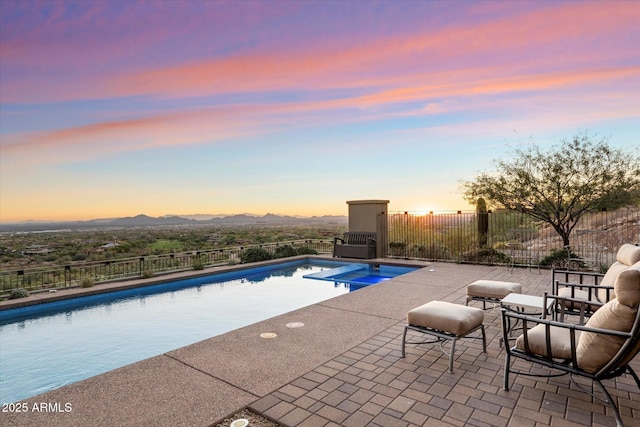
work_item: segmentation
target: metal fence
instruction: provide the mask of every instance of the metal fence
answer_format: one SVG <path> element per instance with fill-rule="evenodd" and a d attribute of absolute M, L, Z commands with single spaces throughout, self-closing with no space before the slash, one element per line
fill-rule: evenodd
<path fill-rule="evenodd" d="M 381 228 L 389 233 L 379 239 L 385 257 L 411 259 L 537 267 L 559 267 L 603 271 L 614 262 L 617 250 L 624 243 L 640 244 L 640 207 L 595 213 L 584 217 L 575 227 L 570 240 L 570 251 L 565 248 L 559 235 L 547 224 L 520 213 L 503 211 L 491 212 L 486 215 L 487 233 L 478 233 L 479 216 L 474 212 L 390 213 L 382 218 Z M 96 262 L 82 262 L 54 267 L 4 271 L 0 272 L 0 298 L 5 297 L 14 289 L 23 288 L 30 291 L 53 289 L 114 280 L 149 277 L 163 273 L 203 268 L 209 266 L 239 263 L 246 250 L 258 247 L 273 253 L 285 245 L 310 248 L 322 254 L 332 252 L 333 240 L 313 239 L 234 247 L 212 250 L 151 256 Z"/>
<path fill-rule="evenodd" d="M 388 249 L 387 256 L 401 258 L 493 264 L 560 267 L 601 271 L 614 262 L 617 250 L 624 243 L 640 244 L 640 207 L 609 211 L 605 210 L 583 217 L 573 230 L 570 239 L 570 248 L 565 248 L 562 239 L 550 225 L 536 220 L 523 213 L 505 211 L 489 212 L 487 233 L 479 233 L 479 216 L 474 212 L 413 213 L 405 212 L 388 214 Z"/>
<path fill-rule="evenodd" d="M 243 253 L 251 248 L 261 248 L 273 254 L 286 245 L 296 248 L 302 247 L 314 250 L 319 253 L 331 253 L 333 248 L 333 240 L 319 240 L 313 239 L 233 247 L 212 250 L 139 257 L 96 262 L 82 262 L 54 267 L 0 271 L 0 298 L 8 296 L 13 289 L 21 288 L 30 291 L 48 290 L 74 286 L 87 286 L 93 283 L 125 279 L 151 277 L 158 274 L 197 269 L 211 266 L 232 264 L 241 262 Z"/>

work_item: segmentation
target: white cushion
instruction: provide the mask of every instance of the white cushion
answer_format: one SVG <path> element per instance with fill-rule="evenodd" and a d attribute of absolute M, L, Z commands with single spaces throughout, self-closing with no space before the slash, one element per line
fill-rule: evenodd
<path fill-rule="evenodd" d="M 637 246 L 629 244 L 625 244 L 620 247 L 616 255 L 617 261 L 630 266 L 640 261 L 640 246 Z"/>
<path fill-rule="evenodd" d="M 594 373 L 606 365 L 619 350 L 624 342 L 626 338 L 588 332 L 583 332 L 580 337 L 576 350 L 578 366 L 585 371 Z M 628 332 L 632 326 L 636 311 L 620 303 L 615 299 L 608 302 L 592 315 L 586 325 L 588 327 L 609 329 Z"/>
<path fill-rule="evenodd" d="M 571 338 L 569 329 L 551 326 L 549 331 L 551 336 L 551 356 L 554 358 L 567 359 L 571 359 Z M 530 353 L 547 356 L 546 332 L 546 328 L 544 324 L 539 324 L 527 331 Z M 526 351 L 525 346 L 524 336 L 520 335 L 516 341 L 516 348 L 522 351 Z M 580 332 L 576 330 L 576 341 L 580 335 Z"/>
<path fill-rule="evenodd" d="M 609 268 L 601 280 L 599 284 L 601 286 L 606 286 L 613 287 L 617 278 L 621 272 L 627 269 L 630 265 L 625 264 L 618 261 L 615 261 Z M 607 302 L 605 290 L 598 290 L 598 298 L 602 303 Z M 615 296 L 615 292 L 611 292 L 610 299 L 613 299 Z"/>
<path fill-rule="evenodd" d="M 462 305 L 439 301 L 432 301 L 408 312 L 407 321 L 409 325 L 425 327 L 447 332 L 460 336 L 466 335 L 470 331 L 483 323 L 484 313 L 481 309 Z"/>
<path fill-rule="evenodd" d="M 593 314 L 587 323 L 586 327 L 600 328 L 626 332 L 629 332 L 638 313 L 638 306 L 640 302 L 640 263 L 637 264 L 621 273 L 616 281 L 615 288 L 618 298 L 610 301 Z M 578 366 L 584 370 L 594 373 L 605 366 L 620 349 L 626 340 L 626 338 L 588 332 L 583 332 L 577 346 L 577 356 Z"/>
<path fill-rule="evenodd" d="M 614 289 L 616 293 L 616 297 L 621 304 L 637 309 L 640 304 L 640 260 L 619 275 L 614 286 Z"/>
<path fill-rule="evenodd" d="M 501 299 L 512 293 L 522 293 L 522 288 L 519 283 L 488 280 L 478 280 L 466 286 L 467 296 L 486 298 Z"/>

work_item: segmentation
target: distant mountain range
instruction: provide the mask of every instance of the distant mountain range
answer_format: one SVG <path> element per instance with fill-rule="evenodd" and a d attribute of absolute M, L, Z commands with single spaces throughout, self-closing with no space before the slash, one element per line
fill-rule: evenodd
<path fill-rule="evenodd" d="M 136 216 L 110 219 L 98 219 L 83 221 L 51 222 L 28 222 L 0 224 L 0 232 L 14 232 L 67 230 L 95 228 L 108 228 L 168 226 L 211 225 L 298 225 L 314 223 L 319 224 L 347 223 L 347 216 L 323 216 L 301 217 L 285 216 L 270 214 L 259 216 L 248 214 L 242 214 L 225 216 L 215 215 L 191 215 L 187 216 L 173 215 L 168 215 L 156 218 L 141 214 Z"/>

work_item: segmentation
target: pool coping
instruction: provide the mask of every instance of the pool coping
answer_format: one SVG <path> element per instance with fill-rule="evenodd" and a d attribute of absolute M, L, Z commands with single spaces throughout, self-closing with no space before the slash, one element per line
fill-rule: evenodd
<path fill-rule="evenodd" d="M 287 263 L 310 261 L 314 260 L 360 264 L 383 264 L 387 265 L 424 267 L 425 263 L 420 261 L 367 259 L 365 260 L 334 258 L 329 256 L 315 255 L 302 255 L 298 256 L 250 263 L 209 267 L 202 270 L 185 270 L 178 272 L 163 273 L 150 278 L 132 278 L 98 283 L 88 288 L 83 288 L 78 285 L 54 290 L 32 291 L 28 297 L 0 301 L 0 311 L 84 296 L 88 296 L 117 291 L 161 284 L 178 280 L 195 278 L 237 271 L 246 270 Z"/>

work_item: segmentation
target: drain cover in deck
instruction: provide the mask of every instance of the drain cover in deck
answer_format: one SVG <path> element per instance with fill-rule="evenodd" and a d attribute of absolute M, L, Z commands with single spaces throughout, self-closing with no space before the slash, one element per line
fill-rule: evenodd
<path fill-rule="evenodd" d="M 286 326 L 288 328 L 300 328 L 304 326 L 304 323 L 300 322 L 290 322 L 292 323 L 287 323 Z"/>
<path fill-rule="evenodd" d="M 277 337 L 277 335 L 276 333 L 269 332 L 260 334 L 260 335 L 261 338 L 270 339 Z"/>

